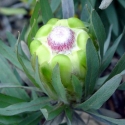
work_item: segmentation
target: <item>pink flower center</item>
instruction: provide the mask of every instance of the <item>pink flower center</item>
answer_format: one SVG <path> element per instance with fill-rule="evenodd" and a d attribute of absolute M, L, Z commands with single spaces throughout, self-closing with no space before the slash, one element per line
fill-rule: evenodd
<path fill-rule="evenodd" d="M 60 52 L 70 50 L 73 46 L 74 40 L 75 42 L 74 32 L 70 29 L 66 27 L 62 26 L 58 26 L 54 28 L 51 32 L 47 38 L 48 42 L 48 44 L 51 48 L 52 50 L 56 52 Z"/>

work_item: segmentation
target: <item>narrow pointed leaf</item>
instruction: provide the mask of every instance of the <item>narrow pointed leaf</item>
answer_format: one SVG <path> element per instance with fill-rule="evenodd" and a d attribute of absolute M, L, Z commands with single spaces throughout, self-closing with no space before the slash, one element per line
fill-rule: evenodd
<path fill-rule="evenodd" d="M 0 89 L 7 88 L 11 89 L 12 88 L 16 88 L 16 90 L 20 91 L 17 89 L 21 89 L 19 88 L 27 90 L 32 90 L 38 92 L 42 92 L 42 90 L 38 88 L 34 87 L 29 87 L 31 86 L 26 87 L 28 86 L 15 85 L 11 83 L 1 83 L 0 88 Z"/>
<path fill-rule="evenodd" d="M 121 73 L 124 69 L 125 71 L 125 53 L 120 59 L 118 63 L 117 63 L 115 67 L 112 71 L 108 78 L 107 79 L 107 80 L 111 78 L 117 74 Z"/>
<path fill-rule="evenodd" d="M 116 125 L 124 125 L 125 124 L 125 120 L 123 119 L 116 119 L 108 117 L 105 116 L 100 114 L 99 112 L 95 110 L 92 110 L 87 112 L 92 115 L 94 117 L 98 119 L 99 119 L 104 122 L 104 120 L 106 124 L 110 124 L 113 125 L 111 124 Z"/>
<path fill-rule="evenodd" d="M 48 1 L 49 0 L 39 0 L 40 2 L 40 6 L 42 17 L 42 19 L 44 24 L 48 22 L 48 19 L 49 21 L 52 17 L 53 19 L 53 14 L 51 8 L 50 9 L 50 5 Z"/>
<path fill-rule="evenodd" d="M 14 85 L 17 86 L 15 85 L 19 85 L 22 83 L 19 83 L 18 79 L 17 79 L 12 70 L 9 66 L 9 65 L 6 59 L 4 59 L 1 55 L 0 57 L 0 66 L 1 64 L 0 69 L 0 81 L 4 83 L 8 82 L 8 81 Z M 22 99 L 29 100 L 29 97 L 25 91 L 21 89 L 16 90 L 15 88 L 11 89 L 7 88 L 8 89 L 3 89 L 3 92 L 7 94 L 8 95 L 16 97 Z M 0 85 L 1 87 L 1 83 Z"/>
<path fill-rule="evenodd" d="M 95 34 L 97 38 L 99 44 L 100 50 L 100 54 L 102 58 L 103 55 L 104 47 L 104 43 L 106 39 L 106 35 L 104 26 L 99 16 L 95 10 L 93 10 L 92 13 L 91 20 Z"/>
<path fill-rule="evenodd" d="M 55 12 L 58 8 L 61 3 L 61 0 L 56 1 L 58 0 L 51 0 L 50 7 L 51 5 L 52 12 Z"/>
<path fill-rule="evenodd" d="M 26 15 L 27 13 L 27 12 L 24 8 L 20 8 L 6 7 L 1 7 L 0 10 L 0 14 L 11 16 L 9 15 L 20 15 L 18 14 Z"/>
<path fill-rule="evenodd" d="M 83 110 L 98 109 L 102 106 L 105 101 L 107 101 L 110 97 L 115 91 L 118 87 L 120 83 L 122 78 L 121 75 L 122 74 L 119 74 L 115 76 L 104 84 L 100 89 L 96 92 L 87 100 L 81 104 L 80 104 L 76 107 L 82 108 Z"/>
<path fill-rule="evenodd" d="M 27 65 L 25 65 L 21 57 L 21 55 L 19 55 L 18 51 L 18 47 L 19 41 L 18 41 L 16 46 L 16 50 L 17 58 L 23 68 L 23 69 L 27 76 L 32 82 L 36 87 L 39 87 L 38 83 L 36 81 L 33 76 L 33 74 L 30 74 L 34 72 L 30 72 L 27 68 Z M 31 64 L 30 63 L 30 65 L 31 65 Z"/>
<path fill-rule="evenodd" d="M 32 26 L 34 22 L 34 19 L 37 20 L 39 15 L 40 6 L 40 2 L 38 1 L 37 0 L 32 14 L 32 15 L 30 19 L 30 26 Z"/>
<path fill-rule="evenodd" d="M 88 22 L 89 20 L 90 15 L 87 8 L 87 5 L 84 5 L 82 9 L 81 16 L 80 20 L 81 19 L 83 21 Z"/>
<path fill-rule="evenodd" d="M 98 76 L 99 66 L 99 60 L 97 52 L 91 40 L 89 39 L 87 43 L 86 49 L 87 59 L 87 72 L 85 80 L 85 89 L 86 95 L 91 94 L 93 92 L 96 82 Z"/>
<path fill-rule="evenodd" d="M 0 116 L 0 125 L 17 125 L 18 124 L 19 125 L 19 122 L 22 122 L 20 121 L 24 119 L 23 118 L 19 116 Z"/>
<path fill-rule="evenodd" d="M 111 36 L 113 25 L 111 25 L 109 29 L 109 31 L 108 36 L 104 44 L 104 56 L 109 47 L 111 40 Z"/>
<path fill-rule="evenodd" d="M 110 7 L 108 7 L 105 11 L 105 13 L 109 22 L 109 23 L 113 25 L 113 33 L 117 36 L 119 33 L 119 23 L 120 25 L 119 20 L 118 18 L 120 17 L 118 17 L 116 9 L 114 5 L 112 4 L 111 3 Z"/>
<path fill-rule="evenodd" d="M 72 125 L 71 122 L 73 118 L 73 112 L 72 108 L 68 107 L 66 107 L 65 110 L 66 117 L 67 121 L 67 125 Z"/>
<path fill-rule="evenodd" d="M 16 57 L 16 55 L 10 47 L 4 44 L 4 42 L 0 40 L 0 54 L 11 62 L 17 67 L 20 69 L 22 69 L 21 65 L 19 63 Z"/>
<path fill-rule="evenodd" d="M 110 5 L 113 0 L 102 0 L 101 5 L 98 7 L 101 9 L 105 9 Z"/>
<path fill-rule="evenodd" d="M 105 54 L 103 58 L 102 63 L 100 69 L 101 73 L 102 72 L 107 68 L 110 63 L 113 56 L 121 40 L 123 35 L 123 32 L 115 41 L 114 43 L 108 50 Z"/>
<path fill-rule="evenodd" d="M 9 43 L 12 48 L 14 48 L 17 40 L 14 35 L 13 35 L 9 32 L 5 33 L 7 34 L 7 38 Z"/>
<path fill-rule="evenodd" d="M 86 125 L 82 118 L 75 112 L 74 112 L 72 120 L 71 125 Z"/>
<path fill-rule="evenodd" d="M 72 75 L 72 84 L 74 89 L 74 93 L 75 92 L 78 99 L 79 101 L 81 99 L 82 95 L 82 86 L 78 78 L 74 75 Z M 78 90 L 79 90 L 79 91 L 78 92 Z"/>
<path fill-rule="evenodd" d="M 0 93 L 0 107 L 3 108 L 9 106 L 9 105 L 21 102 L 24 102 L 25 100 L 18 98 L 7 95 Z"/>
<path fill-rule="evenodd" d="M 48 104 L 50 100 L 46 97 L 40 97 L 42 98 L 38 98 L 34 100 L 33 100 L 30 102 L 23 102 L 15 104 L 9 106 L 4 108 L 0 108 L 0 115 L 10 116 L 18 114 L 25 112 L 39 111 L 40 109 L 41 108 L 47 104 L 47 102 Z"/>
<path fill-rule="evenodd" d="M 119 118 L 120 120 L 121 116 L 121 115 L 111 110 L 105 109 L 106 108 L 101 108 L 97 111 L 101 112 L 99 113 L 105 116 L 118 119 Z"/>
<path fill-rule="evenodd" d="M 57 64 L 53 70 L 52 77 L 52 84 L 61 102 L 62 101 L 65 103 L 67 103 L 66 92 L 66 91 L 61 81 L 60 72 L 59 67 Z"/>
<path fill-rule="evenodd" d="M 98 90 L 105 82 L 108 77 L 108 75 L 100 78 L 99 77 L 96 83 L 95 89 Z"/>
<path fill-rule="evenodd" d="M 41 110 L 46 119 L 48 122 L 48 120 L 52 120 L 58 116 L 62 113 L 65 107 L 66 106 L 60 106 L 58 107 L 59 106 L 55 107 L 50 106 L 52 107 L 48 106 L 46 106 L 42 109 Z M 45 114 L 46 115 L 44 115 L 44 114 Z"/>
<path fill-rule="evenodd" d="M 0 40 L 0 54 L 7 59 L 15 66 L 20 69 L 23 70 L 23 69 L 17 58 L 16 54 L 13 49 L 8 46 L 4 44 L 4 42 Z M 31 65 L 29 65 L 29 61 L 22 57 L 22 60 L 25 61 L 25 65 L 26 64 L 29 71 L 30 72 L 32 73 L 33 71 L 31 67 Z"/>
<path fill-rule="evenodd" d="M 123 0 L 119 0 L 118 2 L 125 8 L 125 1 Z"/>
<path fill-rule="evenodd" d="M 120 85 L 118 88 L 120 90 L 125 90 L 125 82 L 121 84 Z"/>
<path fill-rule="evenodd" d="M 40 112 L 35 112 L 31 114 L 22 120 L 18 125 L 33 125 L 33 123 L 36 119 L 38 124 L 38 122 L 39 122 L 42 117 L 42 113 Z M 38 120 L 37 121 L 37 119 L 38 119 Z"/>
<path fill-rule="evenodd" d="M 61 0 L 62 2 L 62 8 L 63 18 L 66 19 L 67 19 L 74 16 L 74 1 L 72 0 Z"/>
<path fill-rule="evenodd" d="M 59 125 L 62 121 L 64 118 L 64 113 L 60 113 L 62 114 L 58 115 L 55 119 L 48 121 L 45 122 L 44 125 L 57 125 L 55 124 Z"/>
<path fill-rule="evenodd" d="M 28 42 L 28 46 L 30 46 L 31 41 L 32 43 L 33 38 L 35 35 L 38 29 L 38 26 L 37 19 L 34 19 L 33 23 L 28 34 L 27 40 Z"/>

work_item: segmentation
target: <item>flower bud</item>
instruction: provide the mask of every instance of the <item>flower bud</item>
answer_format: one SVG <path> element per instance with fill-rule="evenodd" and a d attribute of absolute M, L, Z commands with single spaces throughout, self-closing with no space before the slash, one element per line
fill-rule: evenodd
<path fill-rule="evenodd" d="M 84 30 L 85 28 L 84 23 L 80 20 L 77 18 L 71 18 L 58 20 L 60 19 L 53 18 L 49 20 L 47 24 L 43 26 L 39 29 L 30 45 L 30 50 L 31 54 L 35 54 L 38 56 L 38 60 L 40 67 L 40 72 L 43 82 L 47 82 L 51 84 L 52 71 L 55 66 L 58 62 L 59 65 L 61 78 L 62 83 L 64 86 L 68 91 L 72 91 L 73 86 L 72 88 L 71 78 L 72 74 L 76 75 L 79 79 L 83 86 L 86 72 L 86 44 L 87 40 L 89 37 L 88 33 Z"/>

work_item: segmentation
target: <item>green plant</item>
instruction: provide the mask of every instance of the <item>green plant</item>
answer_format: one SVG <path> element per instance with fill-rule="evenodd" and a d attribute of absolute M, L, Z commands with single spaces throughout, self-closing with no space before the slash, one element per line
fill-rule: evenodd
<path fill-rule="evenodd" d="M 63 17 L 69 19 L 60 19 L 62 20 L 55 19 L 48 2 L 49 1 L 40 0 L 36 2 L 33 14 L 31 18 L 30 23 L 31 28 L 27 40 L 27 44 L 22 41 L 25 37 L 26 31 L 25 27 L 19 36 L 17 42 L 14 36 L 9 33 L 7 34 L 8 38 L 9 46 L 5 45 L 0 39 L 0 52 L 1 56 L 0 61 L 1 66 L 0 67 L 0 82 L 0 97 L 1 101 L 0 106 L 0 123 L 8 125 L 33 125 L 42 124 L 46 125 L 65 124 L 72 125 L 79 124 L 86 124 L 82 118 L 78 115 L 78 111 L 87 113 L 94 117 L 97 120 L 103 121 L 107 124 L 120 125 L 125 125 L 125 119 L 117 119 L 117 114 L 100 107 L 112 96 L 116 89 L 125 89 L 124 84 L 120 82 L 122 82 L 122 75 L 125 74 L 125 53 L 121 58 L 110 74 L 106 76 L 102 77 L 101 76 L 104 71 L 110 63 L 119 43 L 123 36 L 124 32 L 120 34 L 111 47 L 109 45 L 110 37 L 106 37 L 105 29 L 101 20 L 97 12 L 93 8 L 90 2 L 87 3 L 88 7 L 89 17 L 88 22 L 83 22 L 76 18 L 72 17 L 75 11 L 68 8 L 74 8 L 72 1 L 68 2 L 72 4 L 64 4 L 66 1 L 63 1 L 62 7 Z M 65 35 L 72 36 L 75 34 L 75 42 L 80 43 L 75 46 L 80 50 L 80 54 L 78 51 L 71 51 L 74 52 L 72 56 L 69 61 L 70 54 L 64 53 L 65 47 L 59 48 L 53 44 L 54 39 L 58 43 L 59 38 L 55 39 L 57 28 L 61 28 L 61 31 L 65 29 L 64 37 L 62 40 L 66 40 L 67 44 L 67 38 Z M 44 24 L 39 30 L 38 25 L 38 12 L 41 10 L 42 16 L 42 20 Z M 24 86 L 22 81 L 20 77 L 26 73 L 25 79 L 22 77 L 24 81 L 28 86 Z M 7 60 L 13 64 L 11 68 Z M 48 40 L 49 45 L 43 42 Z M 71 71 L 72 66 L 75 70 Z M 80 40 L 77 40 L 80 34 Z M 30 55 L 28 47 L 30 49 L 31 55 Z M 53 53 L 49 54 L 52 49 Z M 72 46 L 68 45 L 68 49 Z M 110 36 L 111 32 L 107 35 Z M 46 45 L 46 48 L 42 45 Z M 51 60 L 49 59 L 51 54 Z M 57 59 L 53 59 L 57 56 Z M 64 117 L 66 119 L 63 121 Z M 16 45 L 13 43 L 16 42 Z M 52 36 L 54 33 L 54 37 Z M 113 119 L 112 114 L 114 117 Z"/>

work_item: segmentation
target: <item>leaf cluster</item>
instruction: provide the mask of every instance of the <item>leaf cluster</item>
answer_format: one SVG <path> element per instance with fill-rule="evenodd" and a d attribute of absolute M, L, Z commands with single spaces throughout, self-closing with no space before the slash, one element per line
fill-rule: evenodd
<path fill-rule="evenodd" d="M 60 70 L 58 65 L 53 69 L 52 76 L 52 89 L 48 84 L 44 84 L 41 80 L 39 73 L 39 68 L 38 61 L 36 56 L 33 57 L 29 54 L 28 49 L 25 51 L 26 48 L 28 48 L 25 42 L 23 42 L 26 32 L 26 26 L 23 30 L 19 35 L 18 40 L 11 34 L 7 33 L 8 40 L 9 46 L 6 45 L 0 40 L 0 100 L 0 123 L 8 125 L 27 125 L 44 124 L 41 120 L 45 121 L 44 125 L 66 124 L 71 125 L 77 125 L 86 124 L 82 118 L 78 115 L 78 111 L 83 111 L 91 115 L 97 120 L 103 121 L 108 124 L 119 125 L 125 125 L 125 120 L 121 119 L 115 119 L 118 115 L 110 111 L 100 108 L 112 95 L 116 89 L 125 90 L 125 83 L 122 83 L 122 75 L 125 74 L 125 54 L 123 54 L 121 58 L 116 65 L 112 71 L 107 76 L 101 77 L 106 68 L 108 67 L 119 44 L 124 34 L 124 31 L 116 38 L 111 47 L 110 44 L 113 27 L 110 27 L 108 35 L 106 34 L 105 29 L 100 17 L 96 11 L 93 7 L 94 3 L 90 0 L 90 2 L 82 2 L 83 8 L 81 19 L 83 20 L 87 20 L 86 26 L 88 27 L 88 32 L 92 34 L 91 39 L 88 39 L 86 47 L 87 67 L 87 71 L 84 85 L 83 89 L 80 85 L 80 80 L 74 75 L 72 75 L 72 86 L 78 100 L 78 103 L 72 104 L 68 102 L 67 92 L 63 85 L 61 81 L 60 74 Z M 59 0 L 56 4 L 52 4 L 54 0 L 52 0 L 50 5 L 48 0 L 40 0 L 36 2 L 33 14 L 30 20 L 30 31 L 28 34 L 27 44 L 29 46 L 32 39 L 34 35 L 38 29 L 38 25 L 39 11 L 41 14 L 43 23 L 45 23 L 54 16 L 53 12 L 60 6 L 61 0 Z M 65 4 L 66 1 L 63 1 L 62 7 L 63 17 L 65 18 L 73 16 L 75 5 L 78 3 L 75 1 L 71 4 Z M 65 116 L 66 120 L 66 123 L 61 123 Z M 69 11 L 69 7 L 73 9 L 73 11 Z M 28 85 L 26 86 L 24 85 L 24 81 Z M 54 6 L 57 8 L 53 11 Z M 26 78 L 22 77 L 22 75 Z M 109 114 L 109 116 L 106 115 Z"/>

